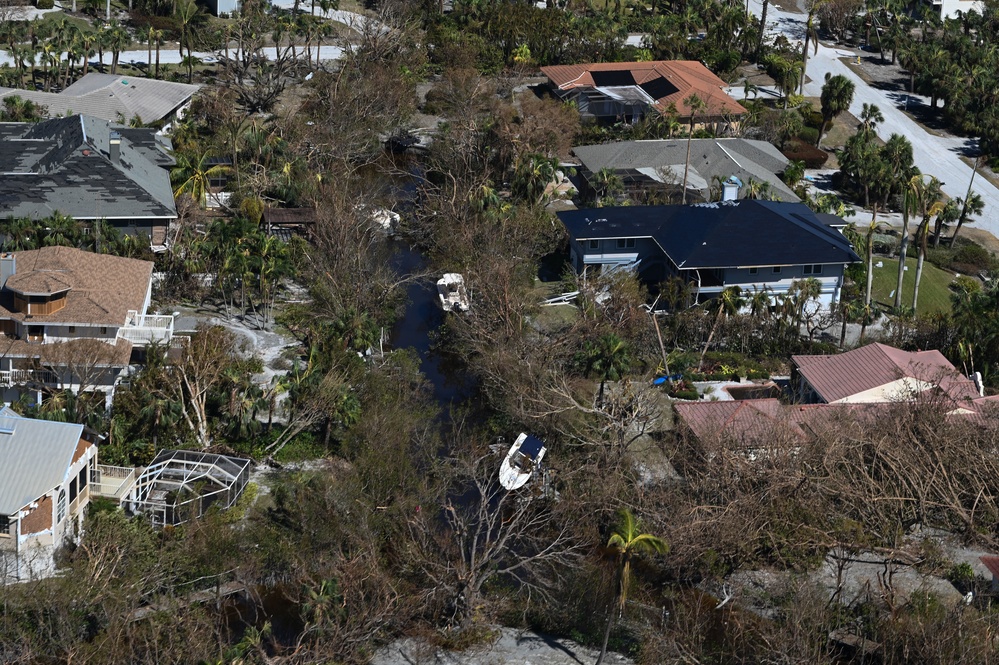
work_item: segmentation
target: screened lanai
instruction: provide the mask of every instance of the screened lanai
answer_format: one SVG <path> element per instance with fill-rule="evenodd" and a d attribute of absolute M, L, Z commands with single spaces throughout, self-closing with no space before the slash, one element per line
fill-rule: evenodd
<path fill-rule="evenodd" d="M 251 461 L 245 459 L 187 450 L 162 450 L 136 480 L 129 507 L 132 512 L 147 515 L 154 526 L 177 525 L 199 518 L 212 506 L 223 510 L 232 507 L 241 495 L 248 481 Z"/>

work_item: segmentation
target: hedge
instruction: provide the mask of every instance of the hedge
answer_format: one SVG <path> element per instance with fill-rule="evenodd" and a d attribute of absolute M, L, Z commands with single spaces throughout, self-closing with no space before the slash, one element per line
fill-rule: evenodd
<path fill-rule="evenodd" d="M 828 153 L 817 148 L 802 141 L 794 140 L 789 149 L 782 151 L 787 158 L 792 161 L 803 161 L 806 168 L 811 169 L 821 168 L 829 158 Z"/>

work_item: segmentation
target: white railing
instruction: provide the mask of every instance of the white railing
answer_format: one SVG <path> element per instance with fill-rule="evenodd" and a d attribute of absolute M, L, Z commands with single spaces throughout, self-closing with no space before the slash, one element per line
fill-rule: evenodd
<path fill-rule="evenodd" d="M 22 385 L 35 380 L 35 372 L 31 370 L 13 369 L 15 370 L 0 371 L 0 386 L 7 387 Z"/>
<path fill-rule="evenodd" d="M 114 499 L 119 501 L 124 498 L 134 485 L 136 478 L 136 469 L 129 467 L 117 467 L 98 464 L 92 475 L 90 486 L 90 492 L 94 495 Z"/>
<path fill-rule="evenodd" d="M 174 317 L 170 315 L 141 315 L 133 310 L 129 310 L 125 326 L 118 329 L 117 337 L 130 341 L 134 346 L 145 346 L 152 343 L 168 344 L 172 338 L 174 327 Z"/>

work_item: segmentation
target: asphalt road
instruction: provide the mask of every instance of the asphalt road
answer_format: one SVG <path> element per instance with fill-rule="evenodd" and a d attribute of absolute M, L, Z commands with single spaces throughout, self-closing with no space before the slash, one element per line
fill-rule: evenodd
<path fill-rule="evenodd" d="M 927 98 L 872 88 L 844 64 L 843 58 L 857 57 L 857 51 L 820 44 L 816 55 L 810 53 L 807 66 L 807 75 L 810 81 L 805 84 L 805 95 L 819 97 L 826 73 L 842 74 L 855 83 L 855 93 L 850 112 L 859 118 L 864 103 L 877 105 L 886 119 L 877 128 L 880 137 L 886 139 L 893 133 L 904 135 L 912 142 L 915 163 L 923 173 L 935 176 L 942 181 L 944 192 L 952 197 L 965 197 L 973 169 L 961 159 L 961 154 L 976 155 L 975 140 L 951 136 L 939 136 L 930 133 L 903 112 L 906 104 L 925 103 Z M 999 237 L 999 190 L 980 175 L 975 178 L 973 189 L 982 196 L 985 203 L 984 214 L 974 220 L 974 226 Z M 805 14 L 782 11 L 771 4 L 768 9 L 767 28 L 770 33 L 782 32 L 793 41 L 803 39 Z M 749 8 L 759 17 L 762 7 L 762 0 L 749 0 Z"/>

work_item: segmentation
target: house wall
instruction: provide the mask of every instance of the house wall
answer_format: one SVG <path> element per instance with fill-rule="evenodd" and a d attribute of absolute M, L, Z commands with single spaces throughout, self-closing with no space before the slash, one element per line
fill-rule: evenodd
<path fill-rule="evenodd" d="M 984 7 L 983 3 L 977 0 L 934 0 L 933 5 L 940 8 L 940 18 L 957 18 L 958 12 L 966 13 L 973 10 L 980 14 L 982 13 Z"/>
<path fill-rule="evenodd" d="M 659 245 L 650 238 L 632 238 L 634 247 L 627 247 L 629 239 L 623 239 L 625 247 L 619 247 L 617 239 L 570 241 L 570 252 L 573 265 L 577 272 L 581 272 L 585 266 L 594 265 L 616 265 L 637 260 L 643 261 L 640 268 L 644 268 L 648 261 L 663 261 L 665 257 Z"/>
<path fill-rule="evenodd" d="M 51 343 L 64 342 L 83 338 L 98 339 L 113 344 L 117 337 L 118 326 L 73 326 L 56 324 L 56 325 L 44 325 L 44 343 Z"/>
<path fill-rule="evenodd" d="M 785 295 L 796 281 L 813 278 L 820 283 L 820 293 L 817 301 L 820 308 L 828 310 L 839 301 L 845 267 L 841 265 L 821 265 L 821 274 L 805 273 L 805 266 L 782 266 L 779 273 L 774 273 L 772 267 L 758 267 L 756 274 L 752 274 L 748 268 L 727 268 L 722 273 L 722 285 L 714 288 L 701 289 L 701 295 L 711 295 L 731 286 L 739 286 L 745 292 L 768 290 L 774 296 Z"/>

